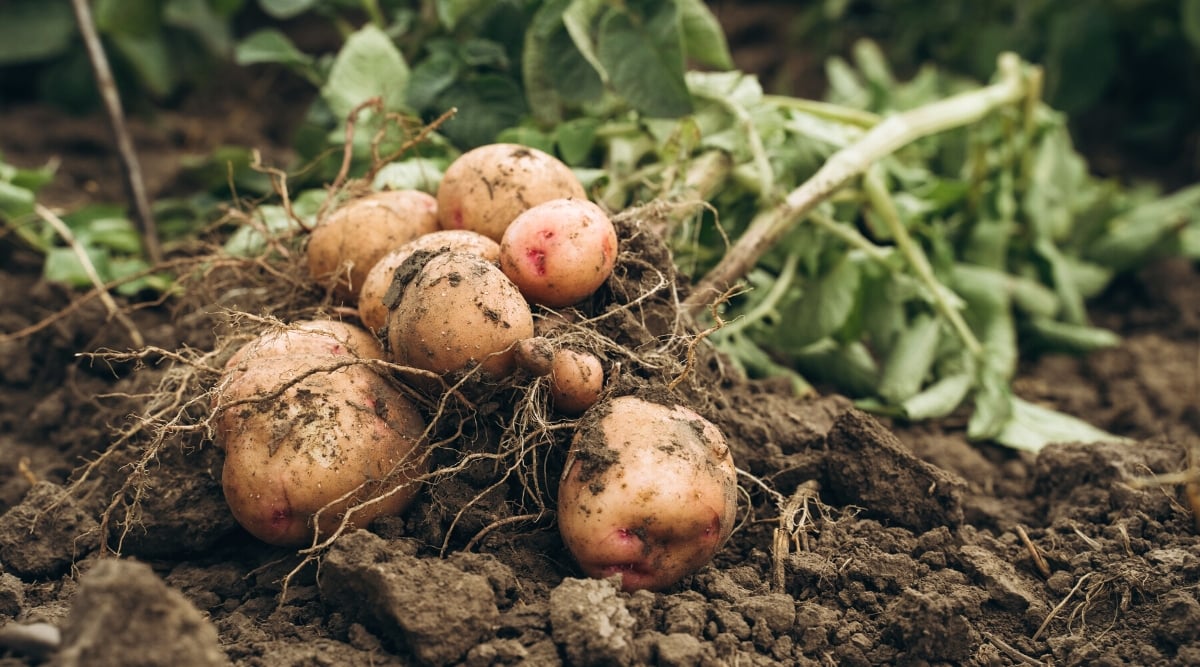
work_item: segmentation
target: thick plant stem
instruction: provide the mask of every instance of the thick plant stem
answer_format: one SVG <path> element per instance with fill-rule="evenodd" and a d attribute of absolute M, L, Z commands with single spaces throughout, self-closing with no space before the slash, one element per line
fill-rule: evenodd
<path fill-rule="evenodd" d="M 88 0 L 72 0 L 73 9 L 89 58 L 99 93 L 106 109 L 117 150 L 125 186 L 141 233 L 143 249 L 151 264 L 159 264 L 163 258 L 157 229 L 146 190 L 139 161 L 125 121 L 125 116 L 115 82 L 92 16 Z"/>
<path fill-rule="evenodd" d="M 997 83 L 888 117 L 872 128 L 859 141 L 833 154 L 814 175 L 790 193 L 782 203 L 756 217 L 746 231 L 684 301 L 684 309 L 696 317 L 733 283 L 743 277 L 772 246 L 819 204 L 851 180 L 863 174 L 871 165 L 917 139 L 976 122 L 998 108 L 1018 102 L 1026 95 L 1027 87 L 1019 59 L 1015 54 L 1005 53 L 999 59 L 1000 79 Z"/>

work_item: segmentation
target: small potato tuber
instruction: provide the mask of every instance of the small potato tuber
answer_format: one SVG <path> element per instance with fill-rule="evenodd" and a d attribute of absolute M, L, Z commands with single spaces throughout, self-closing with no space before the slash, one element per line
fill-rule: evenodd
<path fill-rule="evenodd" d="M 580 415 L 598 401 L 604 385 L 604 373 L 600 359 L 593 354 L 562 348 L 554 352 L 551 370 L 551 393 L 553 406 L 558 412 L 571 416 Z"/>
<path fill-rule="evenodd" d="M 310 276 L 319 282 L 332 285 L 336 296 L 348 302 L 356 302 L 362 286 L 370 269 L 388 252 L 413 239 L 437 229 L 437 200 L 429 194 L 415 190 L 379 191 L 347 202 L 319 223 L 311 233 L 306 251 Z"/>
<path fill-rule="evenodd" d="M 736 472 L 728 446 L 717 427 L 687 407 L 664 405 L 634 396 L 623 396 L 596 405 L 584 415 L 572 445 L 558 492 L 558 524 L 565 544 L 586 574 L 597 579 L 621 574 L 623 590 L 663 590 L 708 563 L 733 532 L 737 501 Z"/>
<path fill-rule="evenodd" d="M 430 257 L 403 289 L 399 301 L 389 315 L 387 330 L 391 356 L 395 363 L 442 374 L 470 370 L 478 364 L 485 380 L 497 380 L 508 376 L 514 368 L 514 347 L 516 343 L 533 335 L 533 322 L 530 306 L 511 282 L 496 265 L 470 253 L 450 251 Z"/>
<path fill-rule="evenodd" d="M 537 205 L 520 214 L 507 228 L 500 243 L 500 266 L 530 302 L 551 307 L 564 307 L 580 302 L 595 292 L 611 276 L 617 255 L 618 241 L 613 223 L 603 209 L 589 201 L 581 199 L 557 199 Z"/>
<path fill-rule="evenodd" d="M 478 232 L 499 242 L 509 224 L 526 209 L 546 201 L 561 198 L 586 199 L 586 191 L 572 170 L 556 158 L 542 151 L 521 145 L 500 143 L 477 147 L 459 156 L 445 171 L 437 193 L 440 226 L 444 229 L 466 229 Z"/>
<path fill-rule="evenodd" d="M 492 262 L 498 261 L 499 247 L 497 242 L 480 234 L 466 230 L 438 230 L 421 236 L 389 252 L 380 259 L 368 273 L 363 283 L 358 302 L 360 319 L 367 328 L 377 332 L 386 325 L 388 309 L 384 303 L 384 298 L 391 285 L 396 270 L 410 255 L 419 250 L 437 251 L 443 248 L 456 251 L 470 252 Z"/>

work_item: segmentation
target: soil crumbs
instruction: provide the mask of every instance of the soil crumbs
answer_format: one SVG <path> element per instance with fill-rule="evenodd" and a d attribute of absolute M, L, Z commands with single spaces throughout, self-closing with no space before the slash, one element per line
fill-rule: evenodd
<path fill-rule="evenodd" d="M 1184 478 L 1200 431 L 1196 384 L 1200 283 L 1193 265 L 1167 262 L 1115 286 L 1098 304 L 1097 321 L 1126 335 L 1122 346 L 1081 358 L 1047 355 L 1026 365 L 1016 386 L 1020 395 L 1075 414 L 1132 440 L 1129 444 L 1060 444 L 1033 455 L 965 441 L 963 417 L 915 425 L 888 423 L 859 412 L 844 398 L 789 399 L 779 387 L 724 375 L 719 357 L 705 358 L 693 387 L 698 410 L 723 428 L 745 477 L 740 526 L 714 562 L 668 591 L 623 593 L 612 582 L 581 578 L 549 519 L 519 516 L 511 506 L 518 489 L 497 489 L 467 474 L 429 490 L 404 516 L 384 519 L 339 539 L 319 561 L 282 583 L 298 562 L 295 552 L 260 544 L 236 526 L 220 490 L 221 453 L 199 434 L 183 435 L 148 462 L 139 457 L 138 441 L 110 448 L 131 415 L 142 414 L 150 364 L 107 362 L 77 352 L 131 347 L 127 335 L 94 300 L 78 304 L 33 336 L 0 339 L 0 665 L 559 665 L 1200 664 L 1200 545 Z M 66 308 L 76 295 L 38 280 L 33 260 L 12 254 L 0 272 L 0 332 L 15 332 Z M 160 306 L 132 312 L 148 344 L 168 350 L 212 345 L 211 320 Z M 475 497 L 470 513 L 446 511 Z M 120 559 L 106 554 L 101 544 L 120 548 Z M 85 478 L 81 462 L 98 461 Z M 144 484 L 122 486 L 133 475 Z"/>

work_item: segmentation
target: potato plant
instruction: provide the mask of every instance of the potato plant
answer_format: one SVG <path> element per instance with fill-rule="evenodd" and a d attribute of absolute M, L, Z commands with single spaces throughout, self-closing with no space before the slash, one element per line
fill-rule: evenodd
<path fill-rule="evenodd" d="M 422 484 L 434 485 L 456 467 L 431 468 L 427 424 L 457 432 L 483 417 L 474 411 L 478 402 L 509 406 L 496 456 L 516 467 L 524 480 L 546 473 L 520 461 L 540 422 L 559 420 L 576 434 L 571 445 L 565 431 L 557 446 L 571 449 L 556 499 L 549 497 L 550 479 L 525 487 L 538 503 L 557 507 L 564 541 L 585 574 L 599 577 L 621 573 L 627 590 L 667 588 L 710 561 L 732 531 L 737 487 L 728 448 L 716 427 L 673 399 L 670 407 L 623 395 L 621 366 L 608 361 L 609 353 L 640 366 L 638 357 L 588 321 L 605 306 L 588 302 L 613 275 L 619 244 L 615 224 L 602 208 L 586 199 L 568 170 L 550 156 L 508 145 L 481 148 L 459 159 L 477 177 L 483 163 L 503 168 L 505 183 L 491 192 L 513 197 L 514 207 L 482 206 L 498 242 L 475 228 L 380 234 L 367 224 L 391 224 L 392 213 L 372 217 L 352 212 L 380 210 L 379 193 L 350 201 L 314 229 L 307 247 L 309 266 L 337 266 L 354 276 L 368 250 L 351 242 L 358 235 L 376 258 L 360 283 L 353 278 L 337 285 L 359 288 L 357 313 L 364 327 L 325 320 L 306 320 L 266 331 L 233 354 L 214 393 L 214 433 L 225 454 L 224 490 L 233 514 L 250 533 L 273 544 L 301 545 L 406 509 Z M 452 200 L 445 210 L 466 216 L 482 204 Z M 431 209 L 424 197 L 407 194 L 421 221 Z M 438 193 L 454 194 L 455 170 L 452 166 Z M 605 472 L 593 465 L 597 451 L 614 460 Z M 341 239 L 336 253 L 323 244 L 328 238 Z M 319 271 L 310 272 L 315 282 L 329 284 Z"/>

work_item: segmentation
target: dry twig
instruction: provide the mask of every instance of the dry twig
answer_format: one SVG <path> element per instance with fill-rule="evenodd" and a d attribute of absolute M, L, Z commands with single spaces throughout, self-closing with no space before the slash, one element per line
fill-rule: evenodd
<path fill-rule="evenodd" d="M 125 121 L 125 116 L 110 67 L 93 20 L 88 0 L 72 0 L 73 9 L 92 67 L 94 77 L 108 116 L 116 145 L 124 183 L 140 229 L 144 251 L 151 264 L 158 264 L 163 257 L 157 229 L 146 190 L 138 157 Z"/>

